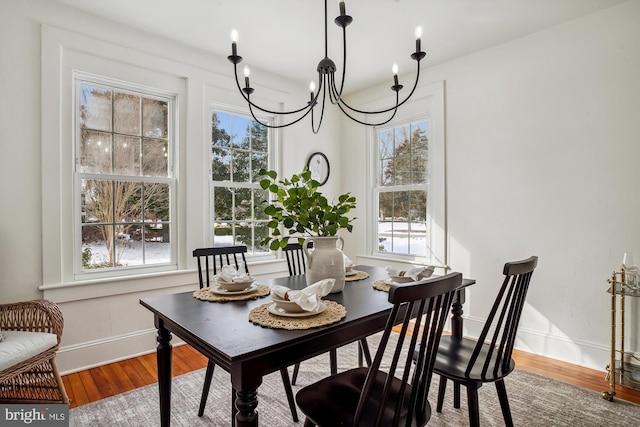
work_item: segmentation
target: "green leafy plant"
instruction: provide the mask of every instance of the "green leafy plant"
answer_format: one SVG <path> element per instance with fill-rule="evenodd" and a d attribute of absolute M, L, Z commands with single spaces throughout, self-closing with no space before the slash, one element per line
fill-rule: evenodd
<path fill-rule="evenodd" d="M 269 204 L 263 211 L 272 218 L 267 225 L 271 230 L 271 235 L 262 241 L 261 245 L 268 245 L 271 250 L 283 248 L 288 244 L 291 237 L 297 237 L 299 242 L 303 242 L 306 235 L 313 236 L 335 236 L 341 228 L 351 232 L 353 228 L 352 221 L 356 218 L 351 218 L 345 215 L 356 206 L 356 198 L 349 193 L 341 195 L 331 205 L 318 189 L 319 182 L 311 178 L 311 172 L 306 168 L 299 174 L 294 174 L 289 178 L 277 181 L 277 172 L 263 169 L 259 170 L 259 175 L 266 177 L 260 181 L 261 188 L 269 191 L 276 196 L 277 203 Z M 280 227 L 281 223 L 285 231 L 281 232 Z"/>

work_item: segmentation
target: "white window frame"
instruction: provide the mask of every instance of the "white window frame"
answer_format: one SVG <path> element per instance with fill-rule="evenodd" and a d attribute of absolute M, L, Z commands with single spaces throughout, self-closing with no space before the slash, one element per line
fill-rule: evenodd
<path fill-rule="evenodd" d="M 74 143 L 73 139 L 74 113 L 73 108 L 74 94 L 72 73 L 76 71 L 102 76 L 108 76 L 116 81 L 127 82 L 177 95 L 175 116 L 177 123 L 186 123 L 186 80 L 176 71 L 182 64 L 43 24 L 42 29 L 42 110 L 41 114 L 42 146 L 42 285 L 38 288 L 44 292 L 44 297 L 58 302 L 71 301 L 193 284 L 192 273 L 185 269 L 188 259 L 183 254 L 186 250 L 185 222 L 186 205 L 190 202 L 179 179 L 186 154 L 186 145 L 179 143 L 187 138 L 184 127 L 175 125 L 174 176 L 178 178 L 173 222 L 176 234 L 175 265 L 166 266 L 134 274 L 107 277 L 77 278 L 74 262 L 73 251 L 77 233 L 74 222 Z"/>
<path fill-rule="evenodd" d="M 176 253 L 177 249 L 177 227 L 175 227 L 176 197 L 177 189 L 174 162 L 178 138 L 177 131 L 177 112 L 178 94 L 128 82 L 124 82 L 103 76 L 98 76 L 75 70 L 72 73 L 74 99 L 73 106 L 74 116 L 73 129 L 74 151 L 74 234 L 73 259 L 75 280 L 88 280 L 102 278 L 114 278 L 139 274 L 145 274 L 173 270 L 177 269 Z M 170 258 L 168 262 L 155 264 L 92 270 L 83 270 L 81 259 L 82 247 L 81 192 L 81 183 L 83 179 L 102 179 L 117 180 L 121 178 L 126 181 L 137 182 L 151 182 L 168 184 L 170 188 Z M 80 163 L 80 139 L 79 135 L 80 123 L 78 100 L 78 88 L 81 82 L 86 82 L 101 86 L 105 86 L 125 92 L 132 92 L 148 98 L 157 98 L 168 102 L 169 106 L 168 127 L 169 134 L 168 141 L 168 177 L 161 177 L 130 176 L 111 174 L 92 174 L 82 173 L 77 170 Z"/>
<path fill-rule="evenodd" d="M 379 128 L 388 128 L 422 120 L 428 120 L 429 156 L 430 161 L 429 178 L 427 186 L 428 195 L 427 206 L 427 229 L 430 238 L 426 256 L 406 255 L 379 251 L 378 246 L 377 224 L 378 218 L 378 184 L 377 180 L 379 172 L 378 137 L 377 128 L 371 128 L 368 133 L 370 160 L 369 188 L 371 188 L 369 210 L 367 221 L 369 233 L 368 244 L 368 253 L 375 259 L 391 259 L 399 262 L 417 264 L 428 264 L 446 268 L 448 260 L 445 166 L 444 100 L 444 82 L 437 82 L 419 88 L 420 96 L 408 102 L 400 108 L 395 119 Z M 395 189 L 402 190 L 409 190 L 424 186 L 407 185 Z"/>
<path fill-rule="evenodd" d="M 210 160 L 211 152 L 211 115 L 213 111 L 217 111 L 233 115 L 243 116 L 252 120 L 251 113 L 245 109 L 231 106 L 227 104 L 218 103 L 213 101 L 208 104 L 209 129 L 206 142 L 208 157 Z M 209 205 L 209 218 L 208 227 L 210 235 L 210 243 L 213 247 L 215 238 L 213 225 L 216 217 L 214 206 L 214 198 L 215 188 L 223 186 L 226 181 L 213 181 L 212 176 L 211 163 L 209 160 L 208 165 Z M 267 156 L 268 160 L 268 170 L 277 170 L 276 160 L 278 129 L 274 128 L 268 128 L 268 152 Z M 270 260 L 275 258 L 276 253 L 272 251 L 261 253 L 253 253 L 249 250 L 246 258 L 252 261 Z M 277 119 L 273 117 L 265 114 L 258 114 L 254 113 L 259 120 L 263 123 L 273 124 Z M 239 188 L 243 188 L 260 189 L 259 183 L 235 183 L 232 187 Z"/>

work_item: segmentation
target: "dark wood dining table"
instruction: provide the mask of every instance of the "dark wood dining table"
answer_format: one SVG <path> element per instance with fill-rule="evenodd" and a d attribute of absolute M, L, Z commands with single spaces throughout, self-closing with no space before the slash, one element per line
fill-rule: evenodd
<path fill-rule="evenodd" d="M 191 292 L 163 295 L 141 299 L 139 303 L 154 313 L 154 324 L 157 329 L 157 358 L 161 427 L 170 426 L 171 400 L 172 333 L 230 373 L 232 385 L 236 392 L 236 426 L 241 427 L 258 427 L 258 408 L 257 389 L 261 385 L 263 376 L 339 347 L 359 340 L 382 330 L 392 307 L 385 292 L 374 289 L 372 285 L 375 281 L 389 279 L 385 268 L 357 265 L 356 270 L 368 272 L 369 278 L 347 282 L 343 291 L 323 297 L 343 305 L 347 309 L 346 317 L 334 324 L 305 330 L 289 330 L 265 328 L 252 323 L 248 319 L 250 310 L 270 301 L 270 297 L 251 300 L 221 303 L 198 300 Z M 462 305 L 465 295 L 465 288 L 476 281 L 465 278 L 452 308 L 452 334 L 462 335 Z M 306 286 L 305 275 L 259 280 L 261 284 L 286 286 L 292 289 L 301 289 Z"/>

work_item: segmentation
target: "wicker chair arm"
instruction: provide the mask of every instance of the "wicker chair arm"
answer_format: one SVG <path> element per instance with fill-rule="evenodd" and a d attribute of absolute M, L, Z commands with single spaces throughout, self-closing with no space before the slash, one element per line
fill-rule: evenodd
<path fill-rule="evenodd" d="M 0 329 L 7 330 L 55 333 L 58 338 L 58 344 L 60 344 L 64 323 L 63 315 L 59 307 L 54 302 L 47 300 L 34 300 L 5 304 L 0 304 Z"/>

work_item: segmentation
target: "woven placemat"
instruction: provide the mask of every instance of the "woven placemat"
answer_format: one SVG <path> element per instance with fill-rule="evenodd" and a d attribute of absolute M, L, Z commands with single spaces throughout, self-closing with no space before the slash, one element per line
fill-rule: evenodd
<path fill-rule="evenodd" d="M 204 288 L 194 291 L 193 296 L 196 298 L 204 301 L 221 302 L 238 301 L 255 299 L 264 297 L 270 294 L 270 289 L 267 285 L 257 284 L 257 288 L 255 291 L 238 295 L 222 295 L 211 292 L 209 287 Z"/>
<path fill-rule="evenodd" d="M 323 300 L 327 307 L 324 311 L 316 315 L 305 317 L 287 317 L 275 315 L 270 313 L 267 308 L 271 303 L 264 304 L 251 310 L 249 314 L 249 321 L 255 324 L 265 327 L 278 329 L 295 330 L 303 330 L 332 324 L 337 322 L 346 316 L 346 308 L 340 304 L 333 301 Z"/>
<path fill-rule="evenodd" d="M 379 291 L 389 292 L 390 288 L 390 284 L 383 280 L 378 280 L 373 283 L 373 284 L 374 289 L 381 290 Z"/>
<path fill-rule="evenodd" d="M 352 270 L 357 272 L 354 274 L 349 276 L 345 276 L 345 280 L 346 282 L 362 280 L 368 278 L 369 274 L 365 272 L 357 270 Z"/>

